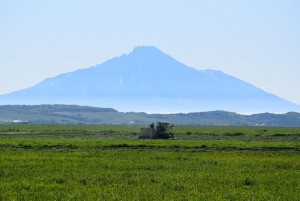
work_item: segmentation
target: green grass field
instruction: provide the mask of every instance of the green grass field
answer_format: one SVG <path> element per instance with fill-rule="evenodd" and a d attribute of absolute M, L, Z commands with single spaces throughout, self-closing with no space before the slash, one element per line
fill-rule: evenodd
<path fill-rule="evenodd" d="M 139 126 L 52 125 L 0 125 L 0 200 L 300 200 L 300 128 L 290 127 L 230 127 L 198 126 L 179 126 L 174 128 L 174 133 L 180 140 L 138 140 Z"/>

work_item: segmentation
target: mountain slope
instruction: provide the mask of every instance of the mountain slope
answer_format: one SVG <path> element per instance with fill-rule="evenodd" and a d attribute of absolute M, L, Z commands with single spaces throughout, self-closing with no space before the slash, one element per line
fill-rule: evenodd
<path fill-rule="evenodd" d="M 209 70 L 198 70 L 184 65 L 154 47 L 142 47 L 135 48 L 130 54 L 114 58 L 96 66 L 69 73 L 62 74 L 53 78 L 47 79 L 35 86 L 0 97 L 0 104 L 71 104 L 88 105 L 106 107 L 112 107 L 124 111 L 167 112 L 186 112 L 216 110 L 227 110 L 239 112 L 277 112 L 300 111 L 298 106 L 266 92 L 243 81 L 219 71 Z"/>

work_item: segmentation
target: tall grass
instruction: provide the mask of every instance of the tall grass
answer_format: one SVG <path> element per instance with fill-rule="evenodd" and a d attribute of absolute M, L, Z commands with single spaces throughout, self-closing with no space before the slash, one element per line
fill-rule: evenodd
<path fill-rule="evenodd" d="M 1 149 L 0 156 L 0 200 L 118 200 L 233 200 L 297 200 L 300 195 L 300 171 L 300 153 L 283 151 L 205 151 L 176 150 L 117 148 L 119 149 L 60 149 L 34 150 L 12 149 Z"/>

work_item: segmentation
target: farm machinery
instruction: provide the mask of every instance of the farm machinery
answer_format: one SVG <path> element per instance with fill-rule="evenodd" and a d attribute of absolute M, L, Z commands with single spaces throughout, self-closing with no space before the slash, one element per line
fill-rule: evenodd
<path fill-rule="evenodd" d="M 174 136 L 171 131 L 174 125 L 172 125 L 168 122 L 157 122 L 157 123 L 155 126 L 154 123 L 150 124 L 150 126 L 140 128 L 140 134 L 139 139 L 174 139 Z"/>

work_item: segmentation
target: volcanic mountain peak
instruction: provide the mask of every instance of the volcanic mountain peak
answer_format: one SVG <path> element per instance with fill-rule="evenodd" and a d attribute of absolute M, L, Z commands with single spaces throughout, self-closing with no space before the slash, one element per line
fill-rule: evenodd
<path fill-rule="evenodd" d="M 35 86 L 0 97 L 0 104 L 73 104 L 86 105 L 115 108 L 124 111 L 167 112 L 192 112 L 212 110 L 227 110 L 239 112 L 277 112 L 300 111 L 298 106 L 255 87 L 252 85 L 220 71 L 210 70 L 199 70 L 182 64 L 153 46 L 138 46 L 129 54 L 116 57 L 96 66 L 59 75 L 53 78 L 47 79 Z"/>
<path fill-rule="evenodd" d="M 159 49 L 154 46 L 139 46 L 135 47 L 131 53 L 128 54 L 131 55 L 143 56 L 152 57 L 157 57 L 158 55 L 163 56 L 165 56 L 170 57 L 170 56 L 166 54 Z"/>

